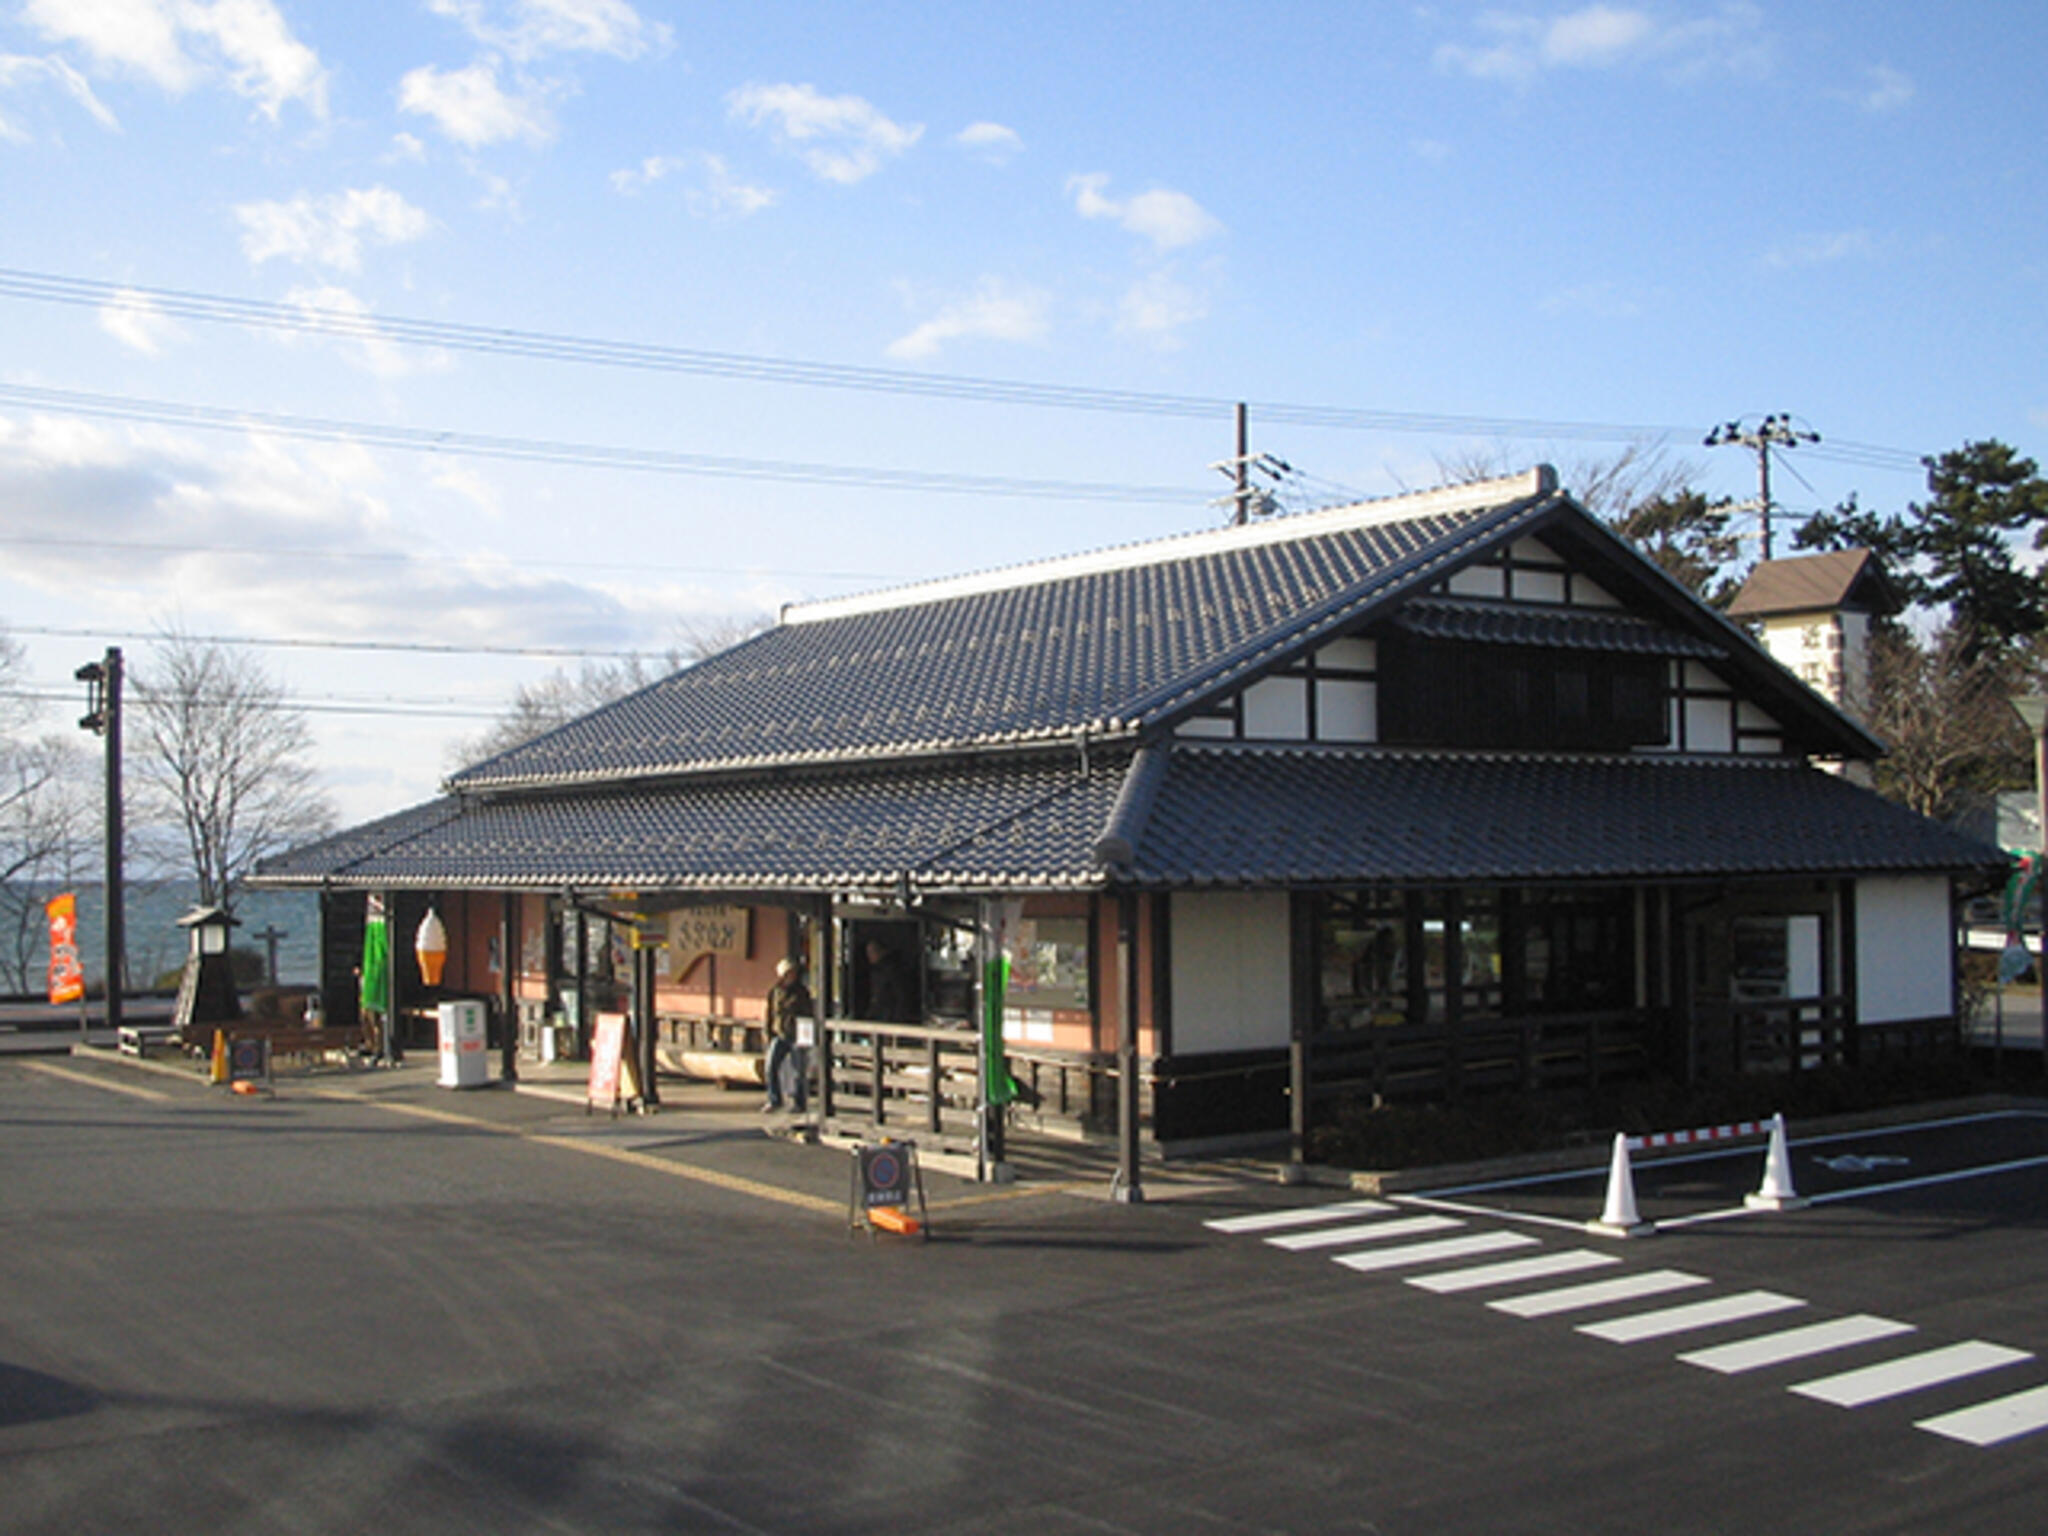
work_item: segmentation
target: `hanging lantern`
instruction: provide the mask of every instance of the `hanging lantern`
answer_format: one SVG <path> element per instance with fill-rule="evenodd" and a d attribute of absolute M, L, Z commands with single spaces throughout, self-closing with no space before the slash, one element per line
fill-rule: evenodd
<path fill-rule="evenodd" d="M 423 983 L 430 987 L 439 987 L 448 949 L 447 931 L 437 912 L 430 907 L 418 928 L 415 941 L 415 950 Z"/>

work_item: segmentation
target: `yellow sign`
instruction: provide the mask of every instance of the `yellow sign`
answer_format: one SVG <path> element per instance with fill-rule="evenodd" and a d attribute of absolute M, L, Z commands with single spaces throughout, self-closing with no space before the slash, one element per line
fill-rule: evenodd
<path fill-rule="evenodd" d="M 685 908 L 670 914 L 669 947 L 671 973 L 680 976 L 705 953 L 744 958 L 749 953 L 751 908 L 739 906 Z"/>
<path fill-rule="evenodd" d="M 54 897 L 46 903 L 50 950 L 48 977 L 48 996 L 52 1005 L 82 1000 L 85 994 L 85 980 L 77 945 L 77 919 L 75 894 L 67 892 Z"/>

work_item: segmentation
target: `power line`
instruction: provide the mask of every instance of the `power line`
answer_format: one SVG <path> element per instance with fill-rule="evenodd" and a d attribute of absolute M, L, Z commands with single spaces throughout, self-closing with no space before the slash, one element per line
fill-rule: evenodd
<path fill-rule="evenodd" d="M 33 548 L 76 548 L 184 555 L 201 554 L 304 561 L 349 561 L 414 565 L 483 565 L 516 569 L 600 571 L 628 571 L 641 575 L 753 576 L 772 575 L 812 579 L 885 582 L 901 578 L 886 572 L 659 564 L 643 561 L 514 560 L 494 554 L 485 559 L 451 554 L 414 553 L 396 550 L 357 550 L 267 545 L 195 544 L 188 542 L 26 535 L 0 535 L 0 547 Z"/>
<path fill-rule="evenodd" d="M 668 660 L 669 652 L 564 647 L 463 645 L 448 643 L 351 640 L 298 637 L 267 638 L 252 636 L 179 634 L 176 639 L 226 646 L 354 652 L 375 652 L 552 659 Z M 147 643 L 170 639 L 160 632 L 120 631 L 92 628 L 0 624 L 6 634 L 102 640 L 110 638 Z"/>
<path fill-rule="evenodd" d="M 166 316 L 177 319 L 557 362 L 568 362 L 757 382 L 1048 408 L 1209 419 L 1229 417 L 1238 403 L 1233 399 L 1087 387 L 841 364 L 613 340 L 506 327 L 493 327 L 266 301 L 0 267 L 0 297 Z M 1464 436 L 1628 442 L 1692 437 L 1699 427 L 1649 423 L 1604 423 L 1249 401 L 1263 423 L 1320 428 Z M 1920 456 L 1903 450 L 1840 441 L 1818 456 L 1881 469 L 1916 469 Z"/>
<path fill-rule="evenodd" d="M 0 402 L 63 410 L 101 418 L 220 431 L 246 431 L 253 427 L 296 439 L 361 444 L 405 450 L 563 465 L 901 490 L 932 491 L 985 495 L 1186 505 L 1200 496 L 1189 488 L 946 473 L 693 454 L 395 426 L 0 383 Z"/>
<path fill-rule="evenodd" d="M 504 708 L 442 706 L 431 701 L 390 700 L 357 702 L 327 699 L 281 699 L 268 701 L 237 699 L 231 701 L 236 708 L 288 713 L 399 718 L 495 720 L 507 712 Z M 25 688 L 0 690 L 0 697 L 39 703 L 76 702 L 77 692 L 54 687 L 33 686 Z M 224 702 L 199 698 L 195 703 Z"/>

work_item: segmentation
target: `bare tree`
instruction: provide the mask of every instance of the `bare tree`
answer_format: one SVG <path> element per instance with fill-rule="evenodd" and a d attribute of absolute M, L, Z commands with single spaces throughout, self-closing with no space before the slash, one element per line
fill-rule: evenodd
<path fill-rule="evenodd" d="M 1673 456 L 1663 443 L 1636 440 L 1609 454 L 1581 456 L 1558 464 L 1560 483 L 1582 506 L 1604 520 L 1617 523 L 1638 506 L 1681 496 L 1701 474 L 1700 465 Z M 1457 484 L 1492 478 L 1526 467 L 1529 456 L 1498 442 L 1490 446 L 1475 445 L 1437 458 L 1438 471 L 1447 483 Z"/>
<path fill-rule="evenodd" d="M 260 859 L 330 831 L 335 817 L 310 761 L 311 729 L 282 686 L 254 662 L 220 646 L 173 633 L 164 639 L 150 665 L 131 674 L 136 711 L 134 779 L 144 822 L 175 830 L 202 903 L 230 906 L 242 881 Z"/>
<path fill-rule="evenodd" d="M 1886 796 L 1926 816 L 1947 821 L 1965 809 L 1970 801 L 2018 779 L 2025 772 L 2029 745 L 2009 702 L 2015 671 L 1997 653 L 1973 644 L 1964 626 L 1944 624 L 1923 642 L 1903 625 L 1887 624 L 1873 632 L 1867 725 L 1890 749 L 1876 767 L 1877 789 Z"/>
<path fill-rule="evenodd" d="M 742 616 L 737 615 L 679 625 L 677 642 L 659 659 L 630 654 L 609 662 L 586 662 L 574 673 L 563 667 L 517 690 L 506 712 L 477 736 L 458 741 L 450 750 L 451 766 L 462 767 L 480 763 L 529 742 L 571 720 L 639 690 L 680 669 L 731 648 L 770 627 L 772 622 L 766 615 Z"/>
<path fill-rule="evenodd" d="M 77 743 L 60 736 L 29 737 L 37 710 L 24 685 L 25 660 L 19 644 L 0 632 L 0 989 L 22 993 L 36 989 L 36 975 L 46 947 L 43 904 L 53 884 L 72 878 L 96 832 L 96 813 L 89 756 Z"/>

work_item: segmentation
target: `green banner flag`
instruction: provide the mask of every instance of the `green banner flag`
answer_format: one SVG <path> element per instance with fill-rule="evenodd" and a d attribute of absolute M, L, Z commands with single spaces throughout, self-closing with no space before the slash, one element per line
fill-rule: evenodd
<path fill-rule="evenodd" d="M 367 907 L 361 975 L 360 1003 L 363 1011 L 384 1014 L 389 1008 L 390 929 L 381 896 L 371 895 Z"/>
<path fill-rule="evenodd" d="M 988 1103 L 999 1108 L 1015 1101 L 1019 1095 L 1019 1088 L 1008 1069 L 1003 1033 L 1006 989 L 1010 966 L 1008 957 L 999 955 L 984 966 L 984 1016 L 983 1039 L 984 1070 Z"/>

